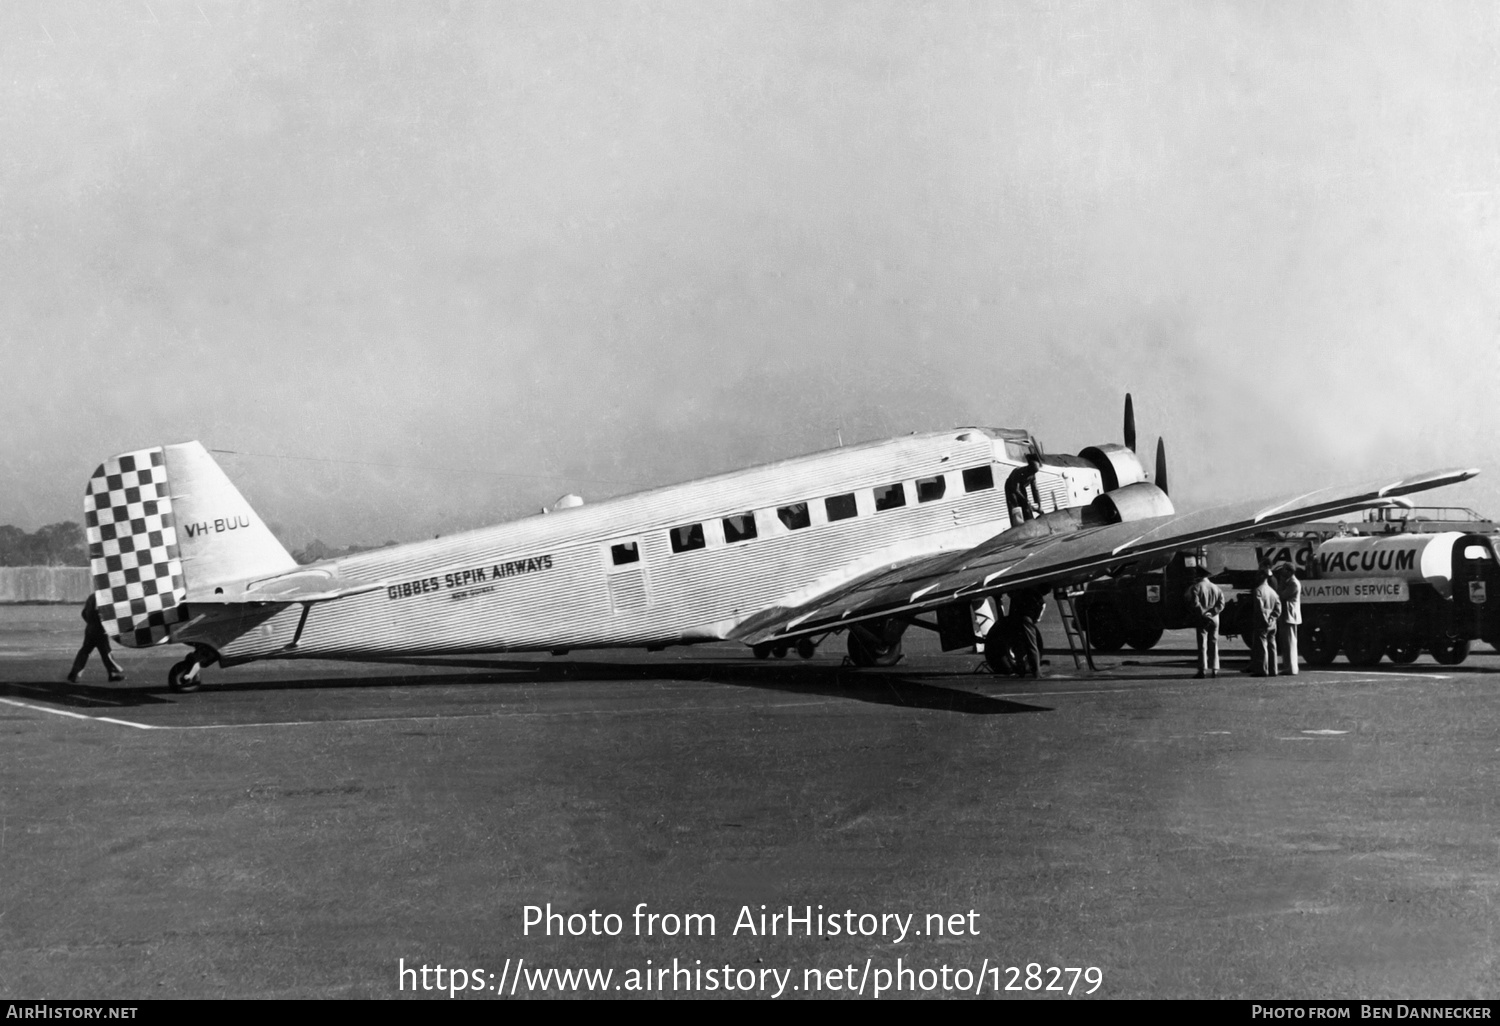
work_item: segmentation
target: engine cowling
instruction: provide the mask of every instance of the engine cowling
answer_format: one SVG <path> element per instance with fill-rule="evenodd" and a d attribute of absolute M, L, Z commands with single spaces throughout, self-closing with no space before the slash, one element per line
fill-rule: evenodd
<path fill-rule="evenodd" d="M 1087 524 L 1112 524 L 1171 515 L 1176 511 L 1168 495 L 1153 484 L 1141 481 L 1108 491 L 1094 499 L 1090 504 L 1085 520 Z"/>
<path fill-rule="evenodd" d="M 1078 456 L 1100 471 L 1104 491 L 1109 492 L 1147 480 L 1147 475 L 1135 452 L 1125 446 L 1111 443 L 1087 447 Z"/>

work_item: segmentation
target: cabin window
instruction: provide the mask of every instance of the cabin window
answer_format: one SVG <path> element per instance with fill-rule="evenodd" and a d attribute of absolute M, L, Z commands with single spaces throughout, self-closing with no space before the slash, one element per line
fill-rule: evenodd
<path fill-rule="evenodd" d="M 987 464 L 982 466 L 964 470 L 962 475 L 966 493 L 993 488 L 994 484 L 992 466 Z"/>
<path fill-rule="evenodd" d="M 901 483 L 873 488 L 875 507 L 876 512 L 902 507 L 906 504 L 905 490 Z"/>
<path fill-rule="evenodd" d="M 941 474 L 934 477 L 916 480 L 916 485 L 918 501 L 922 503 L 938 500 L 944 497 L 946 486 L 946 479 Z"/>
<path fill-rule="evenodd" d="M 757 537 L 757 531 L 753 512 L 744 513 L 723 518 L 724 535 L 726 543 L 742 542 Z"/>
<path fill-rule="evenodd" d="M 811 520 L 809 506 L 805 501 L 777 508 L 777 514 L 778 518 L 788 530 L 798 530 L 810 526 Z"/>
<path fill-rule="evenodd" d="M 857 507 L 854 494 L 846 494 L 825 498 L 825 506 L 829 522 L 857 517 Z"/>
<path fill-rule="evenodd" d="M 638 543 L 633 541 L 611 545 L 611 556 L 614 565 L 623 565 L 638 562 L 640 558 Z"/>
<path fill-rule="evenodd" d="M 703 525 L 700 523 L 682 526 L 671 529 L 670 534 L 671 548 L 674 553 L 678 553 L 705 548 Z"/>

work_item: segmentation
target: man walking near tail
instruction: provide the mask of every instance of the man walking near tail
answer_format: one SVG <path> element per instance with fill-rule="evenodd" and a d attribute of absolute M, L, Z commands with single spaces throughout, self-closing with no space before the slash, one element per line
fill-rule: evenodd
<path fill-rule="evenodd" d="M 96 596 L 91 592 L 80 614 L 86 625 L 84 643 L 78 652 L 66 679 L 71 683 L 77 683 L 80 675 L 87 664 L 90 655 L 96 648 L 108 674 L 108 680 L 113 682 L 125 679 L 124 671 L 112 657 L 110 643 L 97 608 Z"/>
<path fill-rule="evenodd" d="M 1197 641 L 1198 667 L 1195 679 L 1203 679 L 1207 676 L 1217 677 L 1219 666 L 1217 638 L 1219 626 L 1219 617 L 1225 605 L 1225 600 L 1222 590 L 1210 580 L 1210 573 L 1206 567 L 1200 564 L 1196 569 L 1197 581 L 1186 591 L 1185 602 L 1195 619 Z"/>

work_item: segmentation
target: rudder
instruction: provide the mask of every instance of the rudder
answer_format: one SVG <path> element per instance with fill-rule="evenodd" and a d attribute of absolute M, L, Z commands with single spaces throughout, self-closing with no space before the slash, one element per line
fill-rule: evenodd
<path fill-rule="evenodd" d="M 193 602 L 216 600 L 230 584 L 295 569 L 297 564 L 252 509 L 200 442 L 190 442 L 120 454 L 101 465 L 90 480 L 85 499 L 85 518 L 95 598 L 106 631 L 130 647 L 147 647 L 168 639 L 173 625 L 186 619 L 185 605 L 191 588 Z"/>

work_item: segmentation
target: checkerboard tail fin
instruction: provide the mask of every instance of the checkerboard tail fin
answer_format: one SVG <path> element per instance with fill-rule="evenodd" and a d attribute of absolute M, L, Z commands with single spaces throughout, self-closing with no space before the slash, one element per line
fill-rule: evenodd
<path fill-rule="evenodd" d="M 142 648 L 168 639 L 172 625 L 186 619 L 185 601 L 190 586 L 197 601 L 211 601 L 218 585 L 295 569 L 297 565 L 200 443 L 191 442 L 122 454 L 103 463 L 91 478 L 85 498 L 86 526 L 96 600 L 106 630 L 127 645 Z"/>
<path fill-rule="evenodd" d="M 146 647 L 167 640 L 170 626 L 184 619 L 185 582 L 168 483 L 164 449 L 159 447 L 117 455 L 98 467 L 90 479 L 85 496 L 85 523 L 95 600 L 105 630 L 129 647 Z"/>

